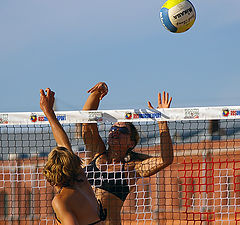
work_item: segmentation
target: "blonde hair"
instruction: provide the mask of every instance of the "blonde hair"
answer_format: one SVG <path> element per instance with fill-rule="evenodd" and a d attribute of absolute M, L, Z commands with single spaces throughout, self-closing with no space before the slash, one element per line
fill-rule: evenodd
<path fill-rule="evenodd" d="M 74 182 L 74 181 L 79 180 L 80 175 L 84 174 L 83 173 L 82 166 L 81 168 L 82 163 L 81 159 L 75 154 L 64 147 L 56 147 L 49 153 L 47 162 L 46 163 L 44 167 L 43 173 L 49 183 L 53 186 L 57 185 L 58 186 L 72 186 Z"/>

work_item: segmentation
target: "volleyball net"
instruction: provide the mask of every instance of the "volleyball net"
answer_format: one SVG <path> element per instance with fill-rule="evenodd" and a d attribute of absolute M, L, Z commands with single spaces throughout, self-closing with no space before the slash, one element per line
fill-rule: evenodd
<path fill-rule="evenodd" d="M 167 121 L 173 143 L 174 153 L 174 160 L 172 164 L 151 177 L 139 179 L 134 188 L 125 201 L 121 212 L 122 224 L 168 224 L 195 225 L 206 224 L 227 225 L 240 224 L 240 106 L 228 106 L 226 107 L 215 107 L 183 108 L 152 110 L 146 109 L 132 110 L 72 111 L 56 112 L 57 117 L 69 137 L 73 150 L 85 159 L 87 155 L 81 133 L 82 123 L 97 123 L 100 135 L 106 144 L 109 130 L 113 123 L 118 121 L 132 122 L 136 127 L 141 138 L 134 151 L 152 156 L 160 156 L 160 138 L 157 121 Z M 53 188 L 47 183 L 42 174 L 43 166 L 51 149 L 56 146 L 49 123 L 43 113 L 0 113 L 0 224 L 54 224 L 54 216 L 51 204 L 54 194 Z"/>

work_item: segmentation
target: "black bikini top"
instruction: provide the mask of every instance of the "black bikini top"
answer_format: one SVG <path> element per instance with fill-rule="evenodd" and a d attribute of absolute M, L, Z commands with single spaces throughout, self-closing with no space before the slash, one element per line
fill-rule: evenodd
<path fill-rule="evenodd" d="M 97 158 L 106 153 L 104 152 L 96 157 L 92 162 L 85 167 L 84 167 L 86 175 L 87 178 L 90 184 L 96 187 L 104 190 L 115 195 L 115 196 L 119 198 L 123 201 L 128 197 L 126 196 L 130 193 L 130 189 L 128 185 L 128 181 L 126 177 L 125 179 L 124 163 L 121 171 L 113 172 L 101 171 L 97 168 L 96 163 Z"/>

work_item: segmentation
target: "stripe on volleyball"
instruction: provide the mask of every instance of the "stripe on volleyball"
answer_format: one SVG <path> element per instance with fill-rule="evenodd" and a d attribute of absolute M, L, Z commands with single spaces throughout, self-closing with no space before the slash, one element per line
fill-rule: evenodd
<path fill-rule="evenodd" d="M 162 7 L 165 8 L 169 9 L 186 0 L 169 0 L 165 2 Z"/>
<path fill-rule="evenodd" d="M 168 13 L 169 9 L 165 8 L 161 8 L 160 15 L 160 17 L 164 26 L 166 27 L 166 29 L 170 30 L 172 32 L 176 32 L 177 30 L 177 29 L 171 22 L 169 18 Z"/>

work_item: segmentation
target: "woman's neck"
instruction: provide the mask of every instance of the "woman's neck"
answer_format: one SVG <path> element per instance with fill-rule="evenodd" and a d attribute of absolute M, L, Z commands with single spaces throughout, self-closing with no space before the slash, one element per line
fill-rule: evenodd
<path fill-rule="evenodd" d="M 111 149 L 109 149 L 106 154 L 107 158 L 107 161 L 109 164 L 114 163 L 124 162 L 124 158 L 122 158 L 120 157 L 118 152 L 122 150 L 116 150 L 116 148 L 113 152 Z"/>

